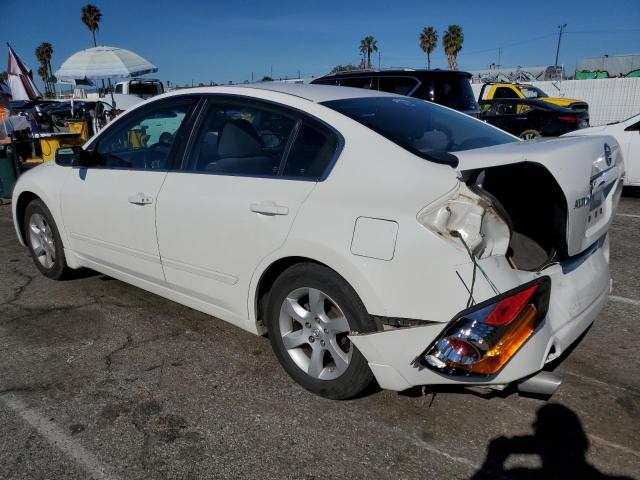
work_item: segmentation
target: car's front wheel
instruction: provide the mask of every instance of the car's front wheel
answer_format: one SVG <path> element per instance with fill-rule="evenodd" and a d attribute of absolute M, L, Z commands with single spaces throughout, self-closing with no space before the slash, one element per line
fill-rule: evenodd
<path fill-rule="evenodd" d="M 348 335 L 353 332 L 369 332 L 377 330 L 376 325 L 352 287 L 336 273 L 327 267 L 309 263 L 294 265 L 281 274 L 275 282 L 269 297 L 267 312 L 267 325 L 271 343 L 277 358 L 291 377 L 309 391 L 333 399 L 344 399 L 354 397 L 372 383 L 373 377 L 366 360 L 349 339 Z"/>
<path fill-rule="evenodd" d="M 56 280 L 60 279 L 67 275 L 69 271 L 65 259 L 64 250 L 58 229 L 49 210 L 43 202 L 38 199 L 34 199 L 26 206 L 24 217 L 24 226 L 25 238 L 35 265 L 43 275 Z"/>

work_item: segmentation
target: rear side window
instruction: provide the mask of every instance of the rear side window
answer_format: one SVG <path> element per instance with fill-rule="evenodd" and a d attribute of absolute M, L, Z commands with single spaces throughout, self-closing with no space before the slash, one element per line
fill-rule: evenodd
<path fill-rule="evenodd" d="M 328 85 L 339 85 L 339 79 L 335 78 L 331 78 L 329 79 L 321 79 L 315 80 L 311 83 L 317 84 Z"/>
<path fill-rule="evenodd" d="M 188 170 L 230 175 L 266 176 L 273 177 L 277 176 L 290 136 L 294 129 L 296 119 L 268 105 L 241 101 L 216 101 L 212 100 L 197 135 L 189 156 Z"/>
<path fill-rule="evenodd" d="M 371 89 L 371 77 L 354 77 L 350 78 L 344 78 L 340 79 L 340 86 L 354 87 L 355 88 Z"/>
<path fill-rule="evenodd" d="M 418 82 L 415 78 L 407 77 L 380 77 L 378 89 L 381 91 L 403 95 L 409 95 L 415 88 L 418 84 Z"/>
<path fill-rule="evenodd" d="M 287 158 L 287 161 L 283 173 L 284 177 L 312 178 L 317 179 L 321 177 L 333 158 L 338 147 L 338 141 L 335 135 L 327 129 L 318 125 L 312 126 L 306 122 L 300 125 L 298 133 Z"/>

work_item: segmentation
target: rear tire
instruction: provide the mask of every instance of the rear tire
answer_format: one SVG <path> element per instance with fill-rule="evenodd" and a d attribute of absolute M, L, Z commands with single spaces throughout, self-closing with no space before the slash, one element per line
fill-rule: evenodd
<path fill-rule="evenodd" d="M 27 206 L 25 210 L 23 228 L 25 239 L 35 265 L 42 274 L 51 279 L 58 280 L 65 278 L 71 272 L 67 266 L 62 242 L 57 227 L 49 210 L 41 199 L 34 199 Z"/>
<path fill-rule="evenodd" d="M 360 393 L 372 383 L 373 376 L 365 358 L 349 340 L 346 335 L 353 332 L 363 333 L 377 331 L 376 325 L 352 287 L 334 271 L 326 267 L 310 263 L 302 263 L 293 266 L 282 273 L 274 283 L 267 304 L 267 326 L 271 343 L 275 354 L 282 366 L 293 379 L 306 389 L 321 396 L 333 399 L 348 399 Z"/>
<path fill-rule="evenodd" d="M 536 130 L 530 129 L 525 131 L 520 134 L 520 138 L 524 140 L 530 140 L 541 137 L 541 133 Z"/>

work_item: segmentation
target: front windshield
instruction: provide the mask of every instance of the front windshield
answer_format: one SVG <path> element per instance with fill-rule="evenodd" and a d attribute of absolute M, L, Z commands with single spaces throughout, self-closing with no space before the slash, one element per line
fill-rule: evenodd
<path fill-rule="evenodd" d="M 525 97 L 525 98 L 530 99 L 540 98 L 544 98 L 548 97 L 548 95 L 540 89 L 536 87 L 530 86 L 523 86 L 522 88 L 521 86 L 521 91 Z"/>
<path fill-rule="evenodd" d="M 418 99 L 403 97 L 390 96 L 347 99 L 324 102 L 324 105 L 345 115 L 366 126 L 409 151 L 428 160 L 434 160 L 431 153 L 446 153 L 486 147 L 517 141 L 514 137 L 467 115 Z"/>

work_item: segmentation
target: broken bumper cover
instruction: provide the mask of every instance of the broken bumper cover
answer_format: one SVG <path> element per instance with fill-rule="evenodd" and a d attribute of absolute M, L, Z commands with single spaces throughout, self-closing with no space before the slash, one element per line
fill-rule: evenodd
<path fill-rule="evenodd" d="M 542 272 L 551 279 L 551 290 L 548 311 L 534 332 L 502 368 L 492 376 L 462 375 L 453 375 L 426 368 L 417 368 L 415 361 L 448 327 L 449 323 L 430 323 L 423 326 L 396 329 L 360 335 L 351 335 L 350 339 L 366 358 L 373 373 L 382 388 L 399 391 L 421 385 L 503 385 L 519 381 L 540 371 L 546 363 L 559 357 L 593 322 L 605 305 L 610 289 L 610 280 L 608 266 L 608 242 L 604 242 L 597 250 L 591 252 L 581 262 L 579 266 L 568 271 L 561 265 L 553 265 Z M 540 277 L 532 273 L 527 282 Z M 484 268 L 491 269 L 490 263 Z"/>

